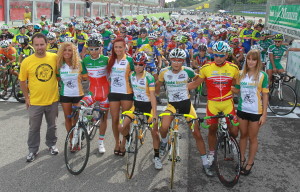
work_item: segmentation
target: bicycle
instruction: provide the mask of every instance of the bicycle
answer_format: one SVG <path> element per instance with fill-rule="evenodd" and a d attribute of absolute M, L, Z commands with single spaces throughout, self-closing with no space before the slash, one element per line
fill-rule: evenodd
<path fill-rule="evenodd" d="M 145 113 L 137 111 L 124 111 L 121 117 L 120 124 L 123 124 L 124 119 L 127 113 L 128 114 L 134 114 L 134 118 L 132 120 L 133 123 L 131 123 L 129 133 L 129 139 L 127 140 L 125 148 L 126 148 L 126 175 L 128 179 L 131 179 L 133 175 L 135 169 L 136 161 L 139 146 L 139 142 L 140 140 L 140 145 L 143 145 L 147 130 L 152 129 L 153 125 L 153 122 L 149 123 L 148 122 L 147 117 L 151 117 L 152 119 L 152 115 L 149 113 Z"/>
<path fill-rule="evenodd" d="M 105 111 L 103 111 L 97 107 L 73 106 L 72 114 L 67 117 L 70 118 L 76 118 L 78 115 L 78 122 L 70 130 L 67 135 L 65 140 L 64 153 L 66 166 L 68 170 L 71 174 L 76 175 L 80 174 L 85 168 L 87 164 L 89 158 L 90 146 L 90 141 L 94 138 L 97 129 L 100 125 L 101 121 L 104 117 Z M 95 111 L 99 113 L 95 119 L 94 115 L 93 115 Z"/>
<path fill-rule="evenodd" d="M 196 107 L 200 105 L 200 96 L 206 97 L 207 95 L 207 90 L 206 83 L 204 82 L 202 82 L 195 90 L 194 102 L 194 106 Z"/>
<path fill-rule="evenodd" d="M 175 114 L 169 113 L 161 113 L 158 118 L 159 126 L 160 128 L 161 126 L 161 120 L 163 116 L 173 116 L 174 118 L 171 125 L 169 129 L 168 136 L 168 145 L 166 148 L 168 151 L 168 160 L 172 162 L 171 167 L 170 184 L 170 188 L 173 189 L 174 182 L 174 178 L 175 168 L 176 162 L 180 162 L 181 160 L 179 153 L 179 127 L 179 123 L 180 117 L 190 118 L 191 120 L 186 122 L 188 123 L 188 124 L 192 122 L 191 129 L 193 133 L 194 131 L 194 121 L 199 119 L 195 119 L 195 117 L 189 114 L 183 114 L 173 113 Z"/>
<path fill-rule="evenodd" d="M 272 77 L 273 80 L 271 86 L 269 94 L 269 101 L 268 106 L 269 108 L 274 114 L 282 116 L 286 115 L 292 112 L 295 108 L 297 104 L 297 95 L 295 91 L 290 85 L 289 85 L 285 83 L 289 82 L 296 77 L 294 77 L 290 76 L 285 73 L 280 73 L 282 74 L 273 74 Z"/>
<path fill-rule="evenodd" d="M 205 128 L 209 128 L 209 125 L 203 124 L 204 120 L 218 118 L 217 142 L 216 145 L 213 165 L 215 165 L 217 175 L 222 184 L 227 187 L 233 187 L 238 181 L 240 176 L 241 164 L 241 160 L 240 162 L 241 157 L 240 150 L 238 143 L 235 138 L 230 135 L 226 121 L 226 118 L 228 118 L 233 126 L 238 126 L 240 123 L 233 123 L 233 115 L 229 114 L 225 115 L 223 112 L 219 112 L 216 116 L 209 116 L 202 118 L 198 118 L 201 126 Z"/>

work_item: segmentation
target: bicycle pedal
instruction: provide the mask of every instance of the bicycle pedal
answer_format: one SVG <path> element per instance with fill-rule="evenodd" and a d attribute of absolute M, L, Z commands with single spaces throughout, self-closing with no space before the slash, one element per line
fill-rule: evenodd
<path fill-rule="evenodd" d="M 178 155 L 176 158 L 176 162 L 180 162 L 181 160 L 181 159 Z"/>

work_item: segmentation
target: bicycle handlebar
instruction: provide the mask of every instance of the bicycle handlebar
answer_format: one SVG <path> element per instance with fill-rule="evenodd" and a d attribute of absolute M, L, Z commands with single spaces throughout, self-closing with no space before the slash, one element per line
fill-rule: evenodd
<path fill-rule="evenodd" d="M 195 126 L 194 122 L 199 119 L 197 118 L 196 118 L 192 115 L 188 114 L 184 114 L 172 113 L 161 113 L 159 116 L 159 128 L 161 125 L 161 119 L 163 116 L 167 116 L 180 117 L 190 118 L 192 120 L 187 121 L 187 123 L 191 123 L 192 121 L 191 129 L 193 133 L 194 131 L 194 124 Z"/>
<path fill-rule="evenodd" d="M 123 124 L 124 116 L 127 114 L 134 114 L 135 116 L 142 115 L 147 116 L 151 118 L 153 117 L 153 115 L 149 113 L 142 112 L 136 111 L 126 111 L 122 112 L 122 117 L 120 121 L 120 124 Z M 152 128 L 156 120 L 157 119 L 153 118 L 151 123 L 146 123 L 148 122 L 144 123 L 151 126 L 149 127 Z"/>
<path fill-rule="evenodd" d="M 86 109 L 94 111 L 98 111 L 98 112 L 102 110 L 98 108 L 94 108 L 82 106 L 72 106 L 72 111 L 71 115 L 66 116 L 69 118 L 73 118 L 78 110 L 86 110 Z"/>
<path fill-rule="evenodd" d="M 213 116 L 207 116 L 203 118 L 198 118 L 199 122 L 203 128 L 209 129 L 208 128 L 211 126 L 209 125 L 204 124 L 204 120 L 210 119 L 221 118 L 225 118 L 227 117 L 230 121 L 230 123 L 234 126 L 238 126 L 239 124 L 240 123 L 235 123 L 233 120 L 234 116 L 231 114 L 226 114 L 226 115 L 222 112 L 217 115 Z"/>

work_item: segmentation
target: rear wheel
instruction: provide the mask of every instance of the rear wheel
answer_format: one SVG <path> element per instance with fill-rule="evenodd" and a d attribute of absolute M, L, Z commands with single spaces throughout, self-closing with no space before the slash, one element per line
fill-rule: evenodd
<path fill-rule="evenodd" d="M 224 186 L 229 187 L 233 187 L 238 181 L 240 174 L 240 152 L 238 144 L 236 140 L 232 137 L 225 137 L 224 134 L 221 134 L 218 139 L 216 149 L 214 160 L 215 165 L 217 174 L 219 179 Z"/>
<path fill-rule="evenodd" d="M 269 108 L 274 114 L 284 116 L 282 115 L 286 115 L 292 112 L 295 108 L 297 104 L 297 96 L 294 90 L 291 86 L 288 85 L 283 83 L 281 86 L 281 89 L 278 89 L 278 87 L 274 87 L 275 85 L 273 87 L 269 93 L 269 101 L 268 106 Z"/>
<path fill-rule="evenodd" d="M 5 72 L 2 77 L 1 82 L 2 82 L 1 86 L 2 91 L 0 92 L 0 96 L 3 100 L 7 100 L 12 96 L 13 92 L 13 76 L 7 72 Z"/>
<path fill-rule="evenodd" d="M 80 174 L 85 168 L 87 164 L 89 157 L 90 146 L 90 142 L 89 138 L 86 138 L 88 135 L 86 128 L 82 127 L 78 127 L 78 128 L 74 126 L 68 133 L 65 142 L 65 146 L 64 151 L 66 167 L 71 174 L 76 175 Z"/>
<path fill-rule="evenodd" d="M 138 150 L 138 145 L 139 141 L 138 136 L 138 130 L 135 126 L 134 128 L 135 125 L 131 125 L 130 130 L 130 137 L 128 143 L 128 145 L 126 151 L 126 165 L 127 175 L 128 179 L 131 179 L 133 175 L 135 167 Z"/>

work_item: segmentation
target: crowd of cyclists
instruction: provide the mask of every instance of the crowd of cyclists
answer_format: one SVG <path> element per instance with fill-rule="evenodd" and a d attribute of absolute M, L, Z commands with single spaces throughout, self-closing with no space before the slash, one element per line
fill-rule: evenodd
<path fill-rule="evenodd" d="M 241 125 L 240 129 L 242 136 L 241 152 L 243 165 L 242 174 L 248 175 L 254 163 L 254 159 L 257 148 L 257 135 L 259 128 L 266 120 L 268 84 L 271 80 L 272 73 L 283 72 L 284 69 L 280 62 L 283 56 L 288 49 L 282 34 L 271 35 L 270 31 L 265 30 L 263 23 L 255 23 L 251 20 L 241 20 L 228 15 L 211 15 L 204 18 L 167 19 L 162 17 L 145 17 L 140 21 L 135 17 L 130 20 L 124 16 L 117 21 L 115 17 L 95 18 L 84 17 L 84 20 L 79 20 L 74 16 L 66 23 L 60 16 L 55 23 L 50 26 L 45 15 L 41 15 L 41 21 L 36 24 L 28 23 L 18 27 L 19 32 L 15 34 L 9 33 L 10 26 L 3 24 L 1 28 L 2 32 L 0 36 L 0 57 L 3 62 L 0 70 L 9 65 L 14 66 L 13 74 L 18 77 L 18 72 L 23 60 L 36 52 L 32 45 L 31 37 L 37 33 L 43 33 L 47 39 L 47 52 L 57 53 L 57 76 L 60 86 L 60 100 L 65 116 L 65 124 L 67 132 L 76 123 L 66 117 L 71 114 L 73 105 L 81 105 L 90 106 L 96 102 L 100 103 L 101 109 L 110 111 L 112 122 L 112 129 L 115 140 L 114 155 L 124 156 L 126 152 L 126 141 L 129 137 L 128 133 L 131 116 L 125 120 L 123 124 L 119 124 L 120 112 L 128 110 L 136 110 L 153 114 L 153 121 L 158 118 L 157 104 L 161 104 L 160 93 L 163 84 L 166 91 L 168 103 L 165 110 L 174 113 L 191 114 L 197 118 L 196 111 L 190 100 L 190 91 L 198 87 L 205 80 L 208 92 L 207 101 L 207 115 L 215 115 L 221 111 L 227 114 L 234 114 L 236 123 L 238 120 L 233 101 L 233 93 L 241 92 L 237 114 Z M 201 157 L 204 171 L 207 176 L 214 176 L 210 166 L 212 165 L 216 140 L 217 121 L 206 122 L 211 125 L 208 136 L 209 153 L 206 152 L 204 140 L 198 126 L 193 135 Z M 156 122 L 152 132 L 154 155 L 153 161 L 156 169 L 162 169 L 161 158 L 164 154 L 167 143 L 167 132 L 173 117 L 163 117 L 160 130 Z M 99 128 L 99 153 L 106 153 L 104 141 L 107 125 L 107 114 Z M 83 94 L 82 80 L 89 80 L 89 89 L 87 94 Z M 246 146 L 248 137 L 250 142 L 250 152 L 247 162 L 245 156 Z M 237 136 L 239 131 L 238 127 L 230 127 L 231 134 Z M 34 160 L 36 154 L 30 154 L 26 157 L 29 162 Z M 254 101 L 247 103 L 242 97 L 250 97 Z M 289 51 L 300 51 L 290 47 Z M 6 90 L 2 90 L 1 94 L 5 94 Z"/>

